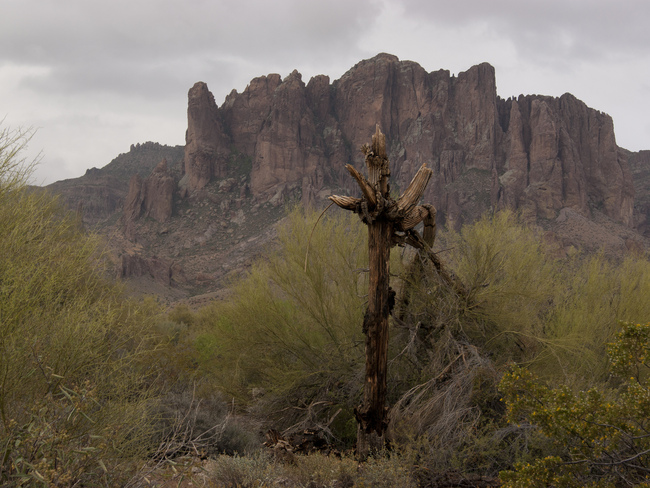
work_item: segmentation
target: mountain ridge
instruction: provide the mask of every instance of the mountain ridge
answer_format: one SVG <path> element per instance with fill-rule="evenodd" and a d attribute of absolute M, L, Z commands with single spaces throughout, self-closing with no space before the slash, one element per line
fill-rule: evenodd
<path fill-rule="evenodd" d="M 238 267 L 224 263 L 214 266 L 215 259 L 243 263 L 269 243 L 273 233 L 270 225 L 282 218 L 282 207 L 291 201 L 318 207 L 335 191 L 355 192 L 344 166 L 349 163 L 362 170 L 363 157 L 358 148 L 369 140 L 377 123 L 386 134 L 395 189 L 404 188 L 422 162 L 430 165 L 435 173 L 423 199 L 438 208 L 438 224 L 457 228 L 488 211 L 506 207 L 520 209 L 545 228 L 562 253 L 573 247 L 588 247 L 607 242 L 613 253 L 648 246 L 636 230 L 647 233 L 648 187 L 633 180 L 628 159 L 633 160 L 636 174 L 646 173 L 650 160 L 616 146 L 612 117 L 589 107 L 569 93 L 559 97 L 523 95 L 505 100 L 496 95 L 496 73 L 486 62 L 453 76 L 446 69 L 427 73 L 419 64 L 384 53 L 358 63 L 332 84 L 326 75 L 313 76 L 306 85 L 296 70 L 283 79 L 277 73 L 254 78 L 241 94 L 234 89 L 218 107 L 205 82 L 198 82 L 188 91 L 188 124 L 185 147 L 165 149 L 150 147 L 160 158 L 121 172 L 140 175 L 131 195 L 124 177 L 119 190 L 104 198 L 110 208 L 87 216 L 88 206 L 84 203 L 84 221 L 122 235 L 115 254 L 122 257 L 121 276 L 128 277 L 133 254 L 158 264 L 136 266 L 138 273 L 162 276 L 145 270 L 164 262 L 165 286 L 183 288 L 190 294 L 224 286 L 224 277 Z M 115 171 L 96 170 L 96 189 Z M 164 158 L 167 168 L 158 170 L 158 183 L 148 180 Z M 266 235 L 255 245 L 255 235 Z M 117 218 L 121 205 L 127 212 Z M 575 228 L 585 228 L 583 237 Z M 49 188 L 60 192 L 56 183 Z M 132 146 L 130 153 L 142 149 Z"/>
<path fill-rule="evenodd" d="M 634 189 L 626 159 L 616 144 L 611 116 L 590 108 L 569 93 L 558 98 L 529 94 L 505 100 L 496 95 L 496 79 L 494 67 L 484 62 L 454 76 L 443 70 L 428 73 L 415 62 L 398 60 L 394 55 L 381 54 L 360 62 L 332 84 L 324 75 L 315 76 L 306 86 L 297 70 L 282 80 L 277 74 L 254 78 L 241 95 L 234 90 L 218 108 L 205 83 L 199 82 L 189 91 L 188 130 L 184 164 L 190 190 L 198 190 L 222 172 L 231 145 L 253 159 L 250 187 L 253 197 L 274 191 L 278 184 L 295 185 L 317 194 L 323 185 L 347 186 L 344 164 L 350 163 L 360 169 L 363 161 L 358 149 L 369 137 L 377 123 L 386 134 L 396 185 L 404 188 L 416 170 L 424 161 L 434 165 L 435 175 L 425 198 L 434 203 L 443 221 L 454 220 L 456 226 L 475 217 L 463 215 L 461 202 L 469 196 L 451 188 L 463 171 L 474 169 L 487 172 L 482 186 L 490 189 L 490 206 L 527 206 L 540 218 L 553 218 L 567 205 L 586 216 L 591 207 L 601 207 L 605 214 L 627 226 L 632 223 Z"/>

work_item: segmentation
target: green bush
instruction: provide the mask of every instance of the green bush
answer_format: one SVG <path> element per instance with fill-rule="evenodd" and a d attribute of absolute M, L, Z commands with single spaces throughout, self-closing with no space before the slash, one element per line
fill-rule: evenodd
<path fill-rule="evenodd" d="M 440 258 L 465 285 L 468 295 L 458 295 L 442 282 L 434 270 L 416 254 L 413 265 L 406 266 L 400 296 L 405 303 L 399 305 L 393 321 L 389 382 L 393 382 L 391 389 L 391 428 L 394 439 L 402 443 L 425 438 L 423 457 L 432 469 L 451 469 L 494 475 L 517 460 L 530 459 L 546 449 L 546 441 L 534 438 L 538 435 L 530 430 L 514 429 L 504 421 L 505 410 L 497 388 L 502 371 L 511 362 L 526 365 L 530 370 L 556 384 L 569 384 L 582 388 L 603 384 L 608 378 L 606 344 L 614 339 L 616 319 L 638 319 L 650 313 L 650 264 L 641 257 L 627 257 L 619 263 L 608 261 L 601 255 L 559 259 L 548 250 L 537 230 L 525 225 L 513 212 L 499 212 L 463 228 L 461 232 L 440 232 L 436 243 Z M 525 448 L 532 443 L 540 447 L 534 452 Z"/>
<path fill-rule="evenodd" d="M 593 388 L 576 392 L 566 385 L 551 389 L 525 369 L 516 366 L 504 376 L 500 384 L 508 409 L 507 418 L 516 424 L 533 426 L 553 442 L 553 449 L 545 456 L 530 462 L 518 464 L 515 469 L 501 473 L 505 488 L 546 486 L 571 487 L 594 486 L 646 486 L 650 469 L 650 386 L 648 379 L 650 344 L 650 324 L 622 323 L 622 329 L 608 349 L 612 372 L 621 382 L 619 389 Z"/>
<path fill-rule="evenodd" d="M 600 381 L 606 377 L 607 362 L 604 345 L 612 340 L 617 320 L 640 321 L 650 313 L 650 262 L 643 257 L 629 256 L 619 262 L 612 261 L 599 254 L 590 256 L 579 255 L 573 258 L 557 258 L 545 245 L 539 231 L 526 225 L 512 212 L 504 211 L 483 218 L 474 224 L 466 226 L 459 233 L 441 231 L 437 245 L 446 250 L 439 254 L 468 289 L 467 297 L 459 297 L 445 287 L 431 270 L 406 277 L 411 289 L 409 308 L 403 315 L 406 322 L 421 322 L 421 329 L 430 332 L 448 330 L 457 338 L 462 338 L 502 363 L 513 361 L 525 363 L 544 376 L 573 380 L 580 377 Z"/>
<path fill-rule="evenodd" d="M 357 435 L 346 430 L 349 418 L 342 422 L 342 416 L 351 415 L 351 402 L 358 398 L 361 382 L 360 375 L 364 354 L 364 346 L 361 325 L 363 314 L 363 297 L 367 292 L 365 233 L 357 218 L 324 218 L 316 226 L 317 214 L 304 215 L 296 210 L 289 215 L 287 223 L 278 232 L 279 250 L 266 256 L 254 265 L 246 278 L 235 285 L 232 297 L 226 302 L 215 303 L 199 311 L 195 319 L 197 331 L 194 343 L 200 374 L 213 378 L 220 389 L 235 398 L 243 405 L 264 404 L 267 411 L 283 411 L 274 419 L 285 427 L 310 418 L 328 418 L 341 411 L 336 417 L 337 425 L 344 427 L 336 436 Z"/>
<path fill-rule="evenodd" d="M 641 257 L 630 257 L 616 264 L 600 255 L 558 259 L 547 249 L 537 229 L 525 225 L 515 213 L 501 212 L 484 218 L 459 232 L 440 231 L 436 244 L 441 261 L 466 285 L 467 294 L 459 295 L 442 281 L 432 266 L 415 251 L 396 248 L 391 253 L 391 285 L 398 295 L 391 321 L 387 404 L 391 409 L 390 435 L 395 443 L 416 445 L 423 464 L 437 471 L 452 469 L 491 477 L 519 460 L 531 459 L 547 449 L 546 442 L 530 430 L 515 429 L 505 421 L 505 410 L 497 387 L 504 368 L 514 361 L 549 380 L 586 388 L 604 383 L 608 377 L 605 344 L 614 338 L 613 324 L 619 318 L 630 320 L 650 315 L 650 264 Z M 191 345 L 197 366 L 196 376 L 233 398 L 237 405 L 277 429 L 321 428 L 330 438 L 351 446 L 357 435 L 353 409 L 360 403 L 365 359 L 362 325 L 367 289 L 366 228 L 350 213 L 330 214 L 315 226 L 318 215 L 293 212 L 279 233 L 276 250 L 261 258 L 235 287 L 229 301 L 213 304 L 182 320 L 192 322 Z M 526 450 L 532 441 L 539 445 L 538 451 Z M 306 269 L 305 258 L 311 237 Z"/>
<path fill-rule="evenodd" d="M 85 233 L 75 215 L 66 213 L 52 196 L 43 191 L 28 188 L 29 165 L 20 160 L 20 152 L 29 134 L 4 129 L 0 134 L 0 481 L 5 486 L 37 482 L 54 486 L 70 486 L 74 484 L 107 484 L 132 474 L 134 460 L 150 447 L 151 422 L 148 416 L 155 393 L 152 355 L 157 344 L 152 332 L 154 309 L 125 300 L 120 289 L 106 280 L 97 239 Z"/>

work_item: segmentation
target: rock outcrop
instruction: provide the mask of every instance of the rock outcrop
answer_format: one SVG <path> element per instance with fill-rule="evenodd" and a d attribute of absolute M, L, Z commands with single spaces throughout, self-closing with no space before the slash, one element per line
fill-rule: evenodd
<path fill-rule="evenodd" d="M 186 134 L 186 141 L 184 161 L 184 166 L 186 181 L 188 188 L 197 189 L 203 188 L 213 177 L 221 177 L 225 175 L 226 160 L 229 145 L 220 122 L 220 115 L 212 94 L 208 89 L 206 84 L 198 81 L 188 92 L 188 128 Z"/>
<path fill-rule="evenodd" d="M 141 216 L 150 217 L 159 222 L 165 222 L 172 216 L 173 208 L 173 199 L 176 183 L 167 166 L 167 162 L 164 158 L 148 177 L 143 180 L 137 173 L 132 176 L 129 185 L 129 190 L 124 202 L 124 210 L 123 215 L 125 232 L 128 237 L 133 238 L 133 223 Z"/>
<path fill-rule="evenodd" d="M 143 196 L 142 185 L 143 187 L 143 181 L 140 175 L 136 173 L 130 179 L 128 193 L 124 201 L 123 217 L 126 224 L 133 222 L 139 218 L 142 212 Z"/>
<path fill-rule="evenodd" d="M 645 150 L 633 153 L 628 153 L 629 164 L 634 183 L 635 191 L 634 222 L 635 229 L 642 234 L 650 237 L 650 150 Z"/>
<path fill-rule="evenodd" d="M 322 74 L 305 81 L 296 70 L 284 78 L 275 73 L 253 79 L 242 93 L 233 90 L 218 107 L 206 84 L 199 81 L 189 91 L 187 145 L 171 147 L 151 142 L 134 145 L 103 168 L 89 170 L 83 177 L 50 185 L 71 210 L 83 208 L 83 222 L 107 237 L 119 276 L 130 279 L 138 293 L 163 293 L 170 301 L 205 292 L 204 299 L 238 275 L 255 255 L 268 251 L 287 202 L 300 200 L 306 206 L 321 206 L 328 195 L 359 191 L 344 166 L 350 164 L 365 172 L 360 146 L 370 141 L 377 122 L 387 137 L 393 193 L 402 193 L 423 162 L 434 170 L 423 199 L 437 207 L 438 224 L 456 227 L 472 221 L 489 209 L 519 208 L 543 221 L 544 239 L 553 242 L 558 256 L 571 255 L 577 248 L 623 256 L 626 252 L 643 254 L 649 246 L 640 234 L 650 235 L 650 150 L 633 153 L 617 147 L 611 117 L 590 108 L 569 93 L 558 98 L 528 94 L 505 100 L 497 97 L 495 69 L 486 62 L 454 75 L 445 70 L 428 72 L 416 63 L 381 54 L 356 65 L 336 81 Z M 124 213 L 120 221 L 112 217 L 122 208 Z"/>
<path fill-rule="evenodd" d="M 586 215 L 591 207 L 600 210 L 613 219 L 630 226 L 632 222 L 634 191 L 626 156 L 616 145 L 611 117 L 589 108 L 569 93 L 559 98 L 535 96 L 521 96 L 516 100 L 501 101 L 502 120 L 506 121 L 505 171 L 500 176 L 503 203 L 514 207 L 529 206 L 542 218 L 554 218 L 559 208 L 570 207 Z"/>
<path fill-rule="evenodd" d="M 63 201 L 69 209 L 82 210 L 83 224 L 92 227 L 100 221 L 107 218 L 120 209 L 125 196 L 126 190 L 119 180 L 112 175 L 103 174 L 100 170 L 93 168 L 86 171 L 86 174 L 79 178 L 60 181 L 50 184 L 47 188 L 52 192 L 61 196 Z"/>
<path fill-rule="evenodd" d="M 428 73 L 419 64 L 382 54 L 361 62 L 331 84 L 326 76 L 318 75 L 305 84 L 296 70 L 284 79 L 275 74 L 253 79 L 242 94 L 233 91 L 219 108 L 204 83 L 197 83 L 189 93 L 187 144 L 185 155 L 186 184 L 190 191 L 202 188 L 212 178 L 225 173 L 232 148 L 251 160 L 250 191 L 254 197 L 268 199 L 278 194 L 281 188 L 293 188 L 302 193 L 303 203 L 314 202 L 325 187 L 345 187 L 351 185 L 343 166 L 349 162 L 361 169 L 363 159 L 358 147 L 369 140 L 377 122 L 386 135 L 393 172 L 391 180 L 404 189 L 419 166 L 426 162 L 435 172 L 424 198 L 436 205 L 441 222 L 459 225 L 492 207 L 527 207 L 542 219 L 553 219 L 562 208 L 571 208 L 587 216 L 593 208 L 628 226 L 633 224 L 633 187 L 626 156 L 616 145 L 611 117 L 590 108 L 569 93 L 557 98 L 534 95 L 505 100 L 498 98 L 494 68 L 485 62 L 455 76 L 444 70 Z"/>
<path fill-rule="evenodd" d="M 150 176 L 145 179 L 142 186 L 144 215 L 152 218 L 162 223 L 171 217 L 173 210 L 173 195 L 176 188 L 176 183 L 169 171 L 166 159 L 162 161 L 153 171 Z"/>
<path fill-rule="evenodd" d="M 180 146 L 167 146 L 151 142 L 147 142 L 140 144 L 133 144 L 128 152 L 119 155 L 101 169 L 95 168 L 88 169 L 84 175 L 78 178 L 59 181 L 47 186 L 49 190 L 61 196 L 63 201 L 69 209 L 76 209 L 83 208 L 83 224 L 90 228 L 109 218 L 116 212 L 124 208 L 125 200 L 129 192 L 129 184 L 132 177 L 136 174 L 141 175 L 141 180 L 149 175 L 162 159 L 166 159 L 173 166 L 178 166 L 178 162 L 182 160 L 184 148 Z"/>
<path fill-rule="evenodd" d="M 151 278 L 155 281 L 170 287 L 178 275 L 182 276 L 182 270 L 173 263 L 165 259 L 154 256 L 148 258 L 136 253 L 124 253 L 121 257 L 121 266 L 119 272 L 120 278 L 131 278 L 144 276 Z"/>

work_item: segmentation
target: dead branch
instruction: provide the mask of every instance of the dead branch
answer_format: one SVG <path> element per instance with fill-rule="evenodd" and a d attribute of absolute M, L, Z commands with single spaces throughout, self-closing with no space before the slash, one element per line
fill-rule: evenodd
<path fill-rule="evenodd" d="M 348 171 L 357 182 L 364 196 L 370 205 L 374 207 L 377 203 L 377 201 L 374 188 L 371 185 L 360 172 L 359 172 L 351 165 L 349 164 L 345 166 Z"/>

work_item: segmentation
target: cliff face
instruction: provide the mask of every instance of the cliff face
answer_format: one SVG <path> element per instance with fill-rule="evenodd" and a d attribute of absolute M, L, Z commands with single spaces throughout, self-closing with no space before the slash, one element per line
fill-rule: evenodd
<path fill-rule="evenodd" d="M 187 185 L 191 188 L 202 188 L 214 177 L 223 177 L 225 168 L 225 156 L 228 151 L 228 142 L 220 122 L 220 116 L 212 94 L 208 89 L 206 84 L 198 81 L 190 90 L 188 96 L 188 128 L 186 134 L 186 141 L 184 161 L 184 167 L 187 178 Z"/>
<path fill-rule="evenodd" d="M 52 192 L 61 195 L 63 201 L 69 209 L 81 209 L 84 224 L 89 227 L 93 227 L 109 218 L 116 212 L 120 211 L 130 193 L 129 186 L 131 180 L 136 173 L 140 176 L 140 185 L 143 178 L 150 174 L 162 159 L 169 161 L 171 166 L 178 166 L 178 161 L 183 160 L 183 146 L 170 147 L 151 142 L 140 144 L 132 145 L 129 152 L 121 154 L 102 169 L 94 168 L 87 170 L 86 174 L 78 178 L 55 182 L 47 187 Z"/>
<path fill-rule="evenodd" d="M 142 215 L 150 217 L 159 222 L 165 222 L 172 216 L 174 192 L 176 188 L 176 183 L 167 166 L 167 162 L 164 158 L 144 181 L 138 173 L 134 174 L 130 180 L 128 193 L 124 201 L 124 208 L 123 215 L 125 234 L 131 238 L 135 238 L 134 223 Z"/>
<path fill-rule="evenodd" d="M 359 147 L 369 141 L 378 123 L 387 137 L 393 193 L 403 191 L 423 162 L 435 171 L 423 199 L 437 207 L 438 224 L 458 227 L 490 209 L 508 207 L 525 209 L 542 220 L 546 238 L 557 245 L 558 254 L 573 252 L 573 246 L 593 251 L 604 248 L 617 255 L 628 251 L 643 252 L 647 244 L 635 231 L 650 236 L 650 152 L 631 153 L 616 146 L 611 117 L 588 107 L 568 93 L 559 98 L 531 95 L 505 100 L 497 97 L 495 71 L 489 64 L 480 64 L 454 76 L 444 70 L 429 73 L 416 63 L 383 54 L 357 64 L 335 82 L 321 74 L 305 82 L 296 70 L 283 79 L 276 73 L 253 79 L 243 92 L 232 91 L 218 107 L 206 84 L 199 81 L 189 90 L 186 146 L 169 147 L 150 142 L 135 145 L 101 169 L 91 169 L 83 177 L 49 185 L 72 210 L 82 208 L 84 223 L 105 235 L 114 253 L 118 276 L 132 279 L 137 293 L 163 293 L 170 301 L 224 287 L 256 254 L 267 251 L 275 235 L 274 224 L 285 215 L 283 202 L 300 198 L 304 205 L 321 204 L 328 195 L 349 191 L 353 196 L 359 190 L 344 167 L 349 163 L 366 172 Z M 122 219 L 113 218 L 123 209 Z"/>
<path fill-rule="evenodd" d="M 313 77 L 306 86 L 296 70 L 283 80 L 277 74 L 254 79 L 242 94 L 233 91 L 219 108 L 204 83 L 197 83 L 189 92 L 187 144 L 185 154 L 186 183 L 189 191 L 203 188 L 213 178 L 223 175 L 233 148 L 251 160 L 250 193 L 261 200 L 277 193 L 280 186 L 300 189 L 304 203 L 312 202 L 327 187 L 345 187 L 351 184 L 343 165 L 350 163 L 361 169 L 363 160 L 358 148 L 369 140 L 377 122 L 386 136 L 391 160 L 393 185 L 404 189 L 419 166 L 425 161 L 435 172 L 424 199 L 436 205 L 440 220 L 459 225 L 491 207 L 529 207 L 539 218 L 552 219 L 566 206 L 586 215 L 593 208 L 626 225 L 632 225 L 634 191 L 626 157 L 616 145 L 611 117 L 592 109 L 569 94 L 556 98 L 531 95 L 502 101 L 497 95 L 494 68 L 483 63 L 455 76 L 444 70 L 428 73 L 419 65 L 384 53 L 361 62 L 331 84 L 325 75 Z"/>
<path fill-rule="evenodd" d="M 629 226 L 633 223 L 634 190 L 626 156 L 616 145 L 612 121 L 609 116 L 589 108 L 570 94 L 566 94 L 559 98 L 535 96 L 521 96 L 516 100 L 500 101 L 500 111 L 506 127 L 505 161 L 500 173 L 501 203 L 515 207 L 530 206 L 540 217 L 553 218 L 559 208 L 570 207 L 586 215 L 590 207 L 600 210 L 613 219 Z"/>
<path fill-rule="evenodd" d="M 634 183 L 635 191 L 635 205 L 634 220 L 635 228 L 641 233 L 650 237 L 650 151 L 646 150 L 633 153 L 629 153 L 629 163 Z"/>

